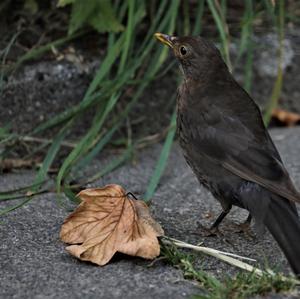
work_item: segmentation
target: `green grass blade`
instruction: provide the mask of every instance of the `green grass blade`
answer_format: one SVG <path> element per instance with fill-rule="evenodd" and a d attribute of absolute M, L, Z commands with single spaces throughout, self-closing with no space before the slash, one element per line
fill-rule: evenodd
<path fill-rule="evenodd" d="M 82 31 L 72 35 L 58 39 L 58 40 L 51 42 L 45 45 L 38 48 L 29 50 L 28 52 L 19 58 L 16 62 L 8 71 L 15 70 L 19 67 L 25 62 L 36 58 L 49 51 L 54 47 L 58 47 L 66 43 L 67 42 L 79 37 L 80 36 L 87 32 L 86 31 Z"/>
<path fill-rule="evenodd" d="M 90 163 L 95 157 L 105 146 L 111 139 L 113 135 L 118 128 L 119 127 L 119 123 L 118 123 L 112 127 L 99 141 L 90 152 L 81 159 L 79 163 L 77 163 L 75 169 L 74 167 L 74 172 L 75 172 L 80 169 L 82 171 L 85 167 L 89 165 Z"/>
<path fill-rule="evenodd" d="M 240 58 L 247 49 L 248 48 L 250 43 L 251 43 L 251 37 L 253 30 L 252 25 L 253 27 L 254 15 L 253 0 L 246 0 L 245 3 L 245 7 L 244 14 L 242 20 L 242 25 L 241 36 L 239 44 L 239 50 L 238 55 L 236 60 L 236 64 L 238 62 Z"/>
<path fill-rule="evenodd" d="M 215 1 L 211 0 L 207 0 L 207 3 L 210 10 L 214 19 L 214 20 L 219 32 L 222 44 L 222 51 L 226 62 L 230 70 L 232 69 L 231 64 L 229 52 L 229 38 L 228 27 L 225 20 L 224 12 L 220 8 L 218 12 L 218 10 L 216 4 L 219 4 L 217 0 Z"/>
<path fill-rule="evenodd" d="M 69 120 L 76 115 L 80 113 L 84 112 L 84 110 L 88 108 L 97 98 L 99 103 L 103 98 L 104 100 L 104 92 L 97 92 L 88 98 L 84 103 L 80 102 L 79 104 L 68 109 L 58 115 L 39 125 L 28 135 L 33 135 L 38 134 L 46 130 L 62 124 L 63 123 Z"/>
<path fill-rule="evenodd" d="M 100 67 L 100 68 L 96 74 L 89 87 L 82 101 L 83 104 L 84 102 L 88 100 L 91 95 L 97 88 L 102 80 L 107 76 L 110 71 L 112 66 L 116 61 L 120 54 L 120 52 L 124 42 L 124 35 L 122 34 L 121 36 L 115 43 L 111 48 L 110 51 L 105 58 Z"/>
<path fill-rule="evenodd" d="M 40 182 L 38 183 L 33 183 L 29 185 L 18 188 L 11 190 L 4 191 L 0 192 L 0 200 L 5 198 L 5 196 L 8 196 L 12 195 L 14 196 L 18 193 L 23 193 L 31 190 L 37 186 L 41 184 L 42 183 Z M 43 183 L 47 182 L 47 180 L 45 180 Z"/>
<path fill-rule="evenodd" d="M 157 31 L 158 31 L 162 30 L 160 25 L 159 22 L 163 22 L 164 21 L 163 16 L 164 11 L 166 6 L 168 2 L 167 0 L 162 0 L 164 1 L 160 1 L 160 5 L 156 13 L 155 14 L 155 18 L 150 27 L 148 30 L 148 34 L 147 35 L 144 39 L 142 44 L 137 54 L 137 57 L 141 57 L 142 54 L 149 51 L 146 49 L 152 48 L 153 44 L 154 46 L 153 34 Z"/>
<path fill-rule="evenodd" d="M 267 13 L 267 17 L 268 15 L 271 19 L 274 25 L 275 23 L 276 25 L 276 18 L 275 9 L 275 5 L 272 4 L 275 3 L 271 0 L 263 0 L 264 5 Z"/>
<path fill-rule="evenodd" d="M 158 50 L 154 56 L 153 62 L 155 63 L 150 63 L 150 65 L 146 72 L 148 77 L 152 79 L 156 74 L 163 64 L 170 50 L 163 46 L 159 52 Z M 181 1 L 175 0 L 177 1 L 172 1 L 172 5 L 169 9 L 167 18 L 168 16 L 169 22 L 168 27 L 166 31 L 169 34 L 173 34 L 173 33 L 175 29 L 175 25 L 178 11 L 179 3 Z"/>
<path fill-rule="evenodd" d="M 63 190 L 65 195 L 69 198 L 70 201 L 76 203 L 74 204 L 79 204 L 80 202 L 80 200 L 69 186 L 64 186 L 64 190 Z"/>
<path fill-rule="evenodd" d="M 283 80 L 283 72 L 281 68 L 279 68 L 278 71 L 277 76 L 272 92 L 268 105 L 263 117 L 265 125 L 268 126 L 270 122 L 272 115 L 273 110 L 277 107 L 279 98 L 281 93 Z"/>
<path fill-rule="evenodd" d="M 154 45 L 157 45 L 157 41 L 153 37 L 154 32 L 165 32 L 171 34 L 174 32 L 175 28 L 174 20 L 177 17 L 179 1 L 175 1 L 169 2 L 171 4 L 167 7 L 165 15 L 163 14 L 165 7 L 168 2 L 165 0 L 160 2 L 161 4 L 158 10 L 157 15 L 153 23 L 149 29 L 148 34 L 143 43 L 140 49 L 137 53 L 137 57 L 139 58 L 139 61 L 141 61 L 147 57 Z M 148 78 L 151 78 L 151 76 L 147 75 Z M 145 74 L 148 74 L 147 70 Z M 154 63 L 157 64 L 157 62 Z"/>
<path fill-rule="evenodd" d="M 165 141 L 161 152 L 158 160 L 153 174 L 151 178 L 145 194 L 144 199 L 147 202 L 152 198 L 162 175 L 166 166 L 173 142 L 176 130 L 176 112 L 174 112 L 171 119 L 170 128 Z"/>
<path fill-rule="evenodd" d="M 278 33 L 279 46 L 278 57 L 278 68 L 276 80 L 273 88 L 272 92 L 266 111 L 264 115 L 264 121 L 266 125 L 268 125 L 271 119 L 273 110 L 277 107 L 279 98 L 282 90 L 283 78 L 283 70 L 282 66 L 283 60 L 283 53 L 284 49 L 283 45 L 284 35 L 284 20 L 285 16 L 284 5 L 284 0 L 280 0 L 278 1 L 279 9 L 279 13 L 277 25 Z"/>
<path fill-rule="evenodd" d="M 235 60 L 234 64 L 237 65 L 240 63 L 240 59 L 246 51 L 246 60 L 244 68 L 244 82 L 243 86 L 248 93 L 251 89 L 252 78 L 253 72 L 253 53 L 254 47 L 252 39 L 253 30 L 254 12 L 253 1 L 249 0 L 245 0 L 245 7 L 243 16 L 241 24 L 241 36 L 239 42 L 239 48 L 237 57 Z"/>
<path fill-rule="evenodd" d="M 248 46 L 246 60 L 245 68 L 245 72 L 244 87 L 247 92 L 249 92 L 251 91 L 251 87 L 253 75 L 253 44 L 250 42 Z"/>
<path fill-rule="evenodd" d="M 0 140 L 2 140 L 10 136 L 10 135 L 14 135 L 15 134 L 11 134 L 9 133 L 10 127 L 10 126 L 8 123 L 6 126 L 2 127 L 0 127 Z"/>
<path fill-rule="evenodd" d="M 68 132 L 68 130 L 72 124 L 72 120 L 65 125 L 55 137 L 51 145 L 43 162 L 40 169 L 37 174 L 35 179 L 34 184 L 39 184 L 40 182 L 40 185 L 37 185 L 32 191 L 36 191 L 42 183 L 43 182 L 45 181 L 48 171 L 54 160 L 61 146 L 61 144 L 64 139 L 64 138 Z"/>
<path fill-rule="evenodd" d="M 130 0 L 132 1 L 129 1 L 128 15 L 128 19 L 126 28 L 125 33 L 125 39 L 123 48 L 120 62 L 118 71 L 119 75 L 124 69 L 127 58 L 130 51 L 130 47 L 132 46 L 132 41 L 134 33 L 134 14 L 135 4 L 135 0 Z"/>
<path fill-rule="evenodd" d="M 183 31 L 184 35 L 189 35 L 190 33 L 190 15 L 189 6 L 189 2 L 188 0 L 184 0 L 182 1 L 183 9 Z"/>
<path fill-rule="evenodd" d="M 60 192 L 60 189 L 62 180 L 70 169 L 71 165 L 78 159 L 79 155 L 87 152 L 87 150 L 91 147 L 91 143 L 93 143 L 107 116 L 116 103 L 120 95 L 121 94 L 116 94 L 111 97 L 108 102 L 102 115 L 100 116 L 98 121 L 93 125 L 89 131 L 85 136 L 71 152 L 65 160 L 62 165 L 57 176 L 56 184 L 58 192 Z"/>
<path fill-rule="evenodd" d="M 17 204 L 4 209 L 0 210 L 0 216 L 2 216 L 6 214 L 23 206 L 27 203 L 33 199 L 33 197 L 28 197 L 30 198 L 26 198 L 26 200 L 22 201 L 23 202 Z"/>
<path fill-rule="evenodd" d="M 133 150 L 133 146 L 129 146 L 120 156 L 114 159 L 107 165 L 98 173 L 89 178 L 85 181 L 82 183 L 85 184 L 90 183 L 95 181 L 99 179 L 105 175 L 118 168 L 119 167 L 131 158 Z"/>
<path fill-rule="evenodd" d="M 3 69 L 2 71 L 0 66 L 0 96 L 2 95 L 3 89 L 5 82 L 4 84 L 5 71 L 4 67 L 5 65 L 7 56 L 12 47 L 20 33 L 21 32 L 18 32 L 13 35 L 8 44 L 4 49 L 0 51 L 0 58 L 2 63 Z"/>
<path fill-rule="evenodd" d="M 199 35 L 201 33 L 202 29 L 202 19 L 204 11 L 204 8 L 205 0 L 201 0 L 197 2 L 199 3 L 198 4 L 196 12 L 196 17 L 193 32 L 192 34 L 195 35 Z"/>

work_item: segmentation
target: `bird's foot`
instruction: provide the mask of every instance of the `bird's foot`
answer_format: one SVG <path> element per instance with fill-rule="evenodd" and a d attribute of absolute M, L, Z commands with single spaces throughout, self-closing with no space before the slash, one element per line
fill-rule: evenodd
<path fill-rule="evenodd" d="M 201 224 L 199 224 L 199 229 L 202 230 L 198 233 L 203 237 L 215 237 L 222 241 L 223 242 L 227 244 L 233 245 L 234 241 L 233 243 L 229 238 L 225 236 L 223 232 L 219 230 L 219 228 L 215 226 L 212 226 L 208 228 L 204 226 Z"/>
<path fill-rule="evenodd" d="M 245 237 L 252 240 L 255 239 L 255 235 L 252 230 L 251 227 L 250 223 L 246 221 L 246 222 L 241 223 L 239 224 L 235 224 L 234 233 L 244 234 Z"/>
<path fill-rule="evenodd" d="M 201 230 L 200 234 L 204 237 L 224 237 L 224 234 L 220 231 L 218 227 L 211 226 L 210 228 L 206 227 L 201 224 L 199 224 L 199 227 Z"/>

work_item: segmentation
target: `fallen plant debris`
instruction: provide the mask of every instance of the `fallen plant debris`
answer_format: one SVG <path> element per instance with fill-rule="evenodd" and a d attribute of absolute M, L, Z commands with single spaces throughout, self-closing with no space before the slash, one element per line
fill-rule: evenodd
<path fill-rule="evenodd" d="M 118 185 L 108 185 L 103 188 L 91 189 L 87 189 L 80 192 L 78 196 L 82 201 L 76 210 L 65 220 L 60 233 L 61 240 L 72 245 L 66 247 L 67 251 L 81 260 L 88 261 L 101 265 L 108 263 L 115 253 L 118 252 L 134 256 L 139 256 L 148 259 L 152 259 L 156 257 L 160 254 L 160 247 L 157 237 L 163 235 L 164 233 L 160 225 L 151 217 L 147 206 L 142 200 L 131 199 L 122 187 Z"/>
<path fill-rule="evenodd" d="M 262 275 L 258 275 L 254 272 L 239 272 L 235 275 L 224 274 L 222 280 L 212 275 L 208 272 L 196 266 L 194 262 L 195 258 L 192 254 L 178 250 L 177 246 L 162 244 L 161 253 L 165 260 L 174 267 L 179 268 L 182 272 L 184 277 L 198 282 L 200 287 L 202 287 L 202 294 L 192 296 L 193 299 L 222 299 L 226 298 L 235 299 L 245 299 L 259 295 L 264 296 L 269 293 L 279 293 L 290 292 L 295 288 L 296 283 L 293 279 L 285 278 L 279 273 L 265 273 Z"/>
<path fill-rule="evenodd" d="M 38 161 L 37 159 L 32 159 L 24 160 L 26 159 L 9 158 L 5 158 L 7 159 L 2 159 L 0 162 L 0 169 L 5 172 L 8 172 L 13 170 L 13 169 L 32 168 L 36 165 L 37 165 Z"/>
<path fill-rule="evenodd" d="M 277 108 L 275 109 L 274 109 L 272 113 L 272 117 L 277 120 L 284 125 L 289 127 L 294 126 L 298 123 L 300 122 L 300 114 L 288 111 L 283 109 Z"/>
<path fill-rule="evenodd" d="M 154 259 L 160 255 L 160 243 L 163 247 L 168 246 L 174 246 L 177 248 L 191 249 L 197 252 L 212 256 L 220 260 L 236 267 L 250 272 L 258 276 L 269 275 L 273 276 L 277 274 L 268 268 L 264 271 L 241 260 L 256 262 L 254 259 L 202 246 L 197 246 L 165 236 L 162 228 L 151 216 L 147 205 L 144 201 L 136 199 L 133 194 L 127 192 L 120 186 L 113 183 L 102 188 L 88 189 L 83 190 L 76 196 L 80 198 L 81 202 L 74 212 L 69 215 L 65 220 L 61 228 L 60 237 L 62 241 L 72 245 L 65 247 L 69 253 L 83 261 L 88 261 L 102 266 L 108 263 L 116 252 L 122 253 L 133 256 L 137 256 L 149 259 Z M 299 281 L 293 280 L 295 284 L 299 284 Z M 288 278 L 282 277 L 283 282 Z"/>

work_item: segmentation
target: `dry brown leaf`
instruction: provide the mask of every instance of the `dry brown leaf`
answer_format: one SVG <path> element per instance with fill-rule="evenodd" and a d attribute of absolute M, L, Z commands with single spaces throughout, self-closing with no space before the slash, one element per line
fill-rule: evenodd
<path fill-rule="evenodd" d="M 288 111 L 281 109 L 278 108 L 274 109 L 272 113 L 272 117 L 278 120 L 287 126 L 293 126 L 297 124 L 300 120 L 300 114 Z"/>
<path fill-rule="evenodd" d="M 160 225 L 151 217 L 147 205 L 142 201 L 129 198 L 126 194 L 125 190 L 119 185 L 108 185 L 103 188 L 91 189 L 87 189 L 80 192 L 78 196 L 82 201 L 75 211 L 65 219 L 61 229 L 60 236 L 61 240 L 69 244 L 74 244 L 65 248 L 66 250 L 81 260 L 88 261 L 101 265 L 108 263 L 115 253 L 118 252 L 134 256 L 139 256 L 148 259 L 152 259 L 156 257 L 160 254 L 160 248 L 157 237 L 163 235 L 164 233 Z"/>

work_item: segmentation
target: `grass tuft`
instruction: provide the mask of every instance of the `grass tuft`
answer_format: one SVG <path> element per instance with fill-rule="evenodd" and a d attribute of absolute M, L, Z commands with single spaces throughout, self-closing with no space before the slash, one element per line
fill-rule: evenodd
<path fill-rule="evenodd" d="M 194 266 L 196 257 L 199 265 L 199 255 L 190 255 L 183 251 L 181 251 L 173 245 L 162 244 L 161 249 L 161 254 L 168 263 L 182 271 L 185 278 L 194 280 L 198 282 L 201 289 L 201 294 L 192 296 L 195 299 L 206 299 L 210 298 L 217 299 L 224 299 L 228 298 L 233 299 L 243 299 L 258 295 L 264 296 L 271 293 L 285 293 L 290 292 L 296 288 L 295 279 L 283 277 L 281 274 L 277 273 L 271 275 L 265 272 L 262 276 L 258 276 L 254 273 L 240 272 L 233 277 L 226 275 L 221 279 L 215 277 L 206 270 L 198 269 Z M 202 260 L 200 261 L 203 263 L 206 261 Z"/>

